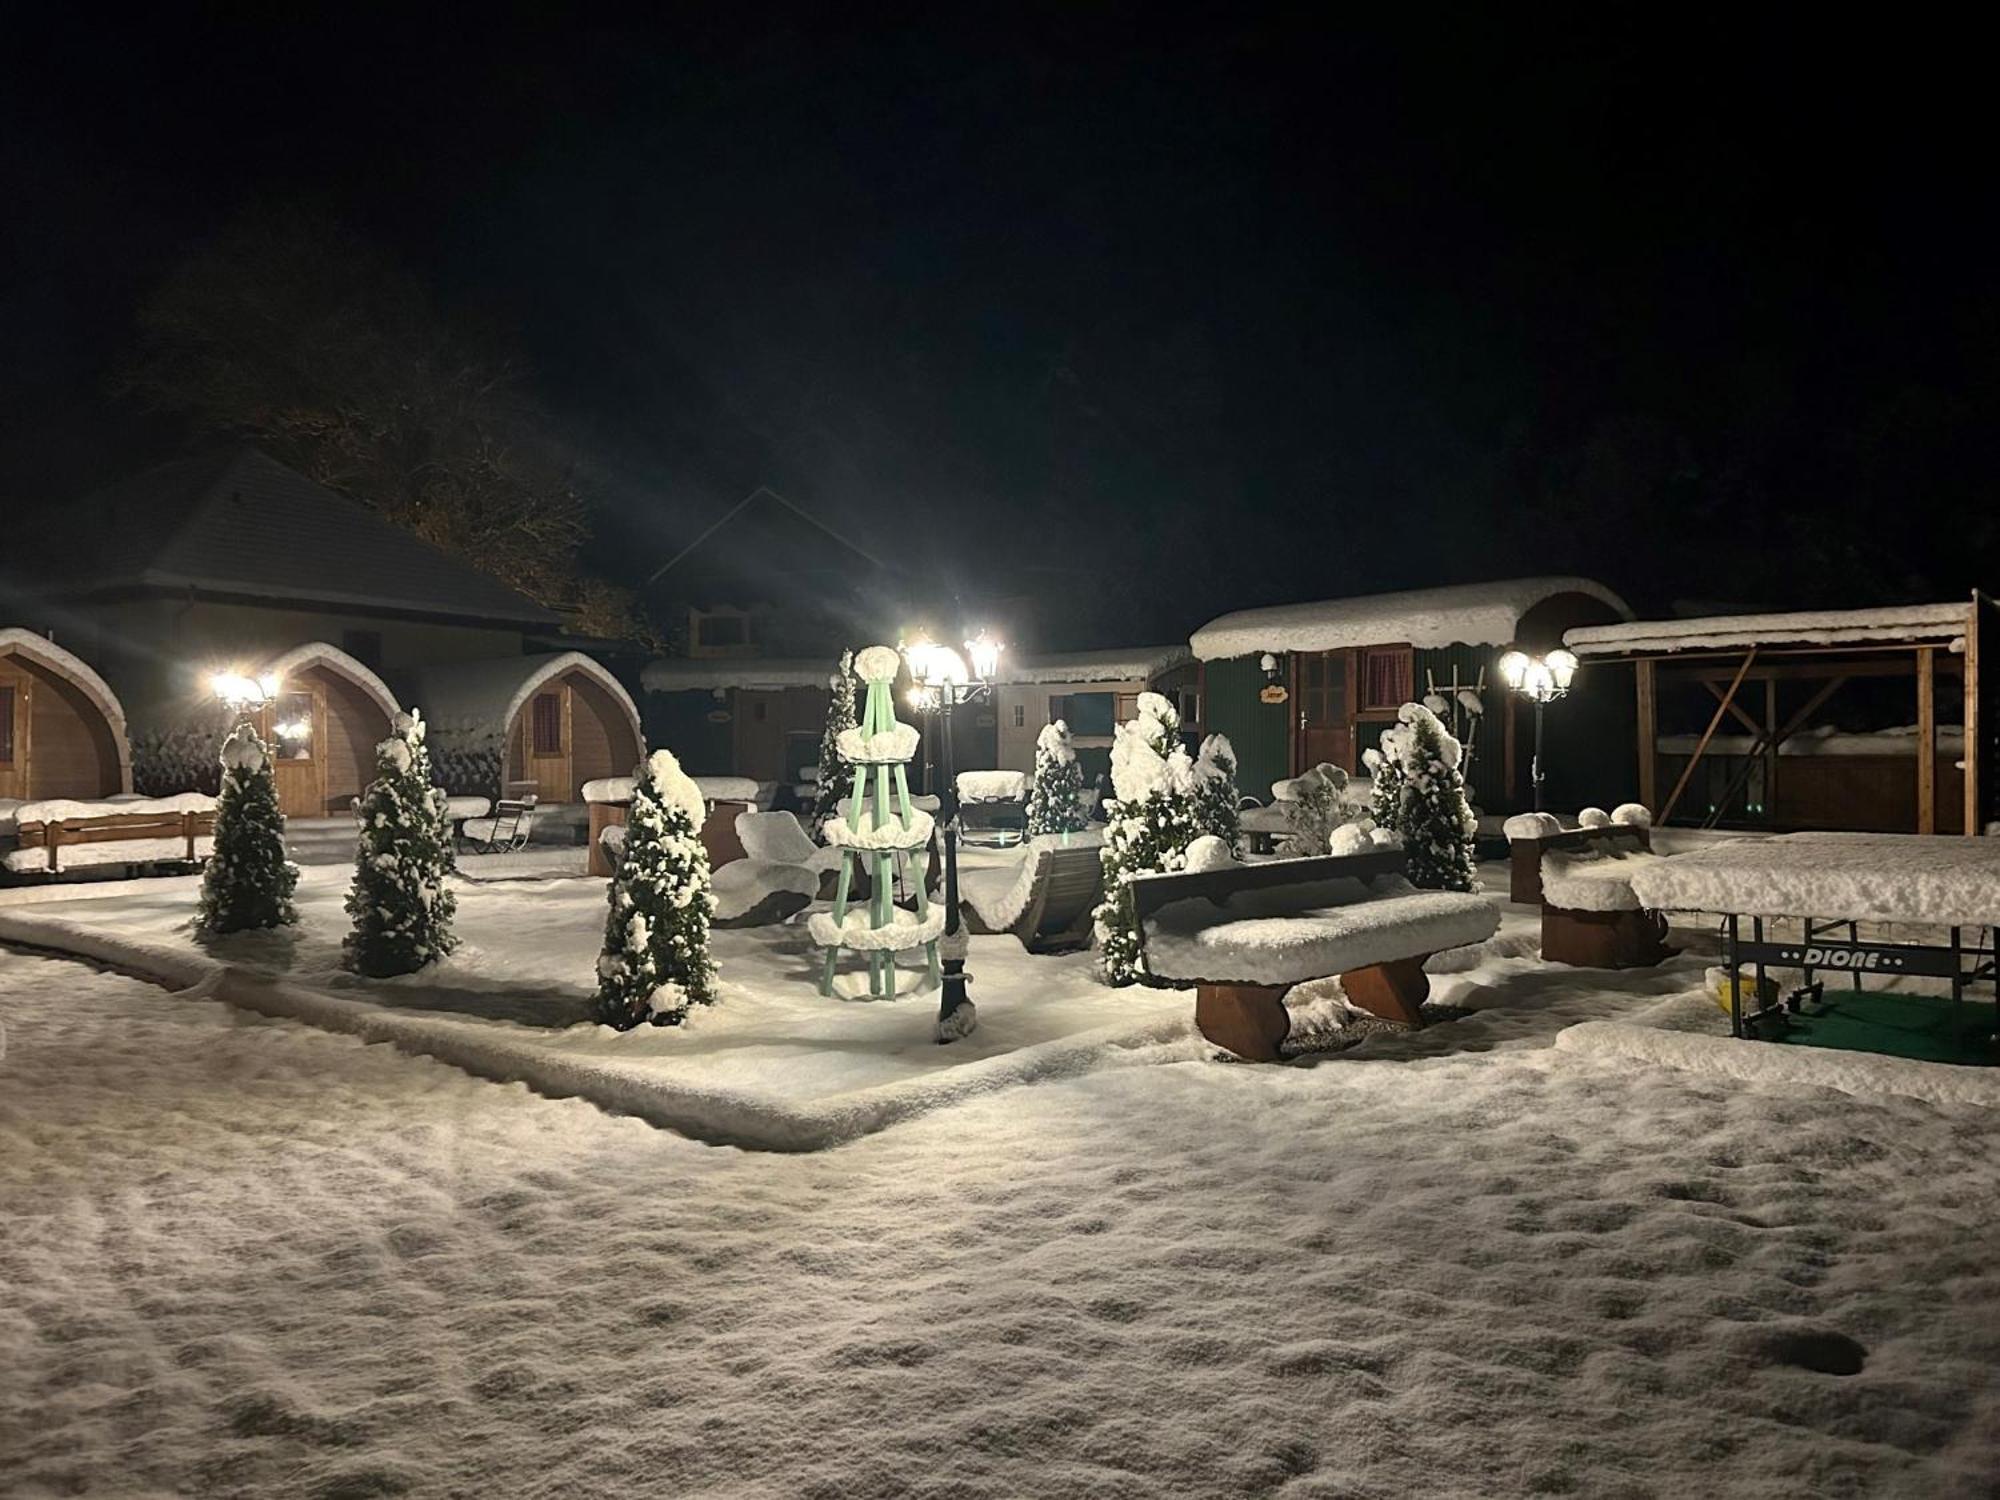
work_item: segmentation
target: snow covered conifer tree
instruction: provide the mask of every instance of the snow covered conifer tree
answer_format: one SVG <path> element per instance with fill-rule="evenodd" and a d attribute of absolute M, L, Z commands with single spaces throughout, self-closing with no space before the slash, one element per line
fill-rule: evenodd
<path fill-rule="evenodd" d="M 1236 779 L 1237 763 L 1232 744 L 1225 734 L 1210 734 L 1202 743 L 1195 763 L 1196 783 L 1194 798 L 1194 815 L 1201 833 L 1217 836 L 1234 852 L 1241 838 L 1240 794 Z"/>
<path fill-rule="evenodd" d="M 1382 731 L 1378 747 L 1363 751 L 1363 763 L 1371 776 L 1370 815 L 1378 827 L 1400 832 L 1404 773 L 1400 743 L 1403 732 L 1399 726 Z"/>
<path fill-rule="evenodd" d="M 1107 805 L 1107 823 L 1101 860 L 1104 877 L 1104 899 L 1093 915 L 1100 963 L 1108 982 L 1122 986 L 1141 980 L 1136 915 L 1127 885 L 1135 875 L 1183 869 L 1188 845 L 1205 830 L 1198 824 L 1195 806 L 1196 769 L 1179 738 L 1179 715 L 1161 694 L 1140 694 L 1137 719 L 1117 727 L 1112 754 L 1113 801 Z"/>
<path fill-rule="evenodd" d="M 708 857 L 698 835 L 706 813 L 700 791 L 670 751 L 656 750 L 640 769 L 629 814 L 623 856 L 610 884 L 604 942 L 598 962 L 597 1014 L 601 1022 L 622 1031 L 647 1022 L 671 1026 L 684 1020 L 691 1005 L 715 1003 L 715 969 L 708 950 L 712 898 Z"/>
<path fill-rule="evenodd" d="M 211 855 L 205 867 L 195 926 L 199 932 L 210 935 L 296 924 L 298 916 L 292 899 L 299 871 L 286 857 L 283 816 L 279 808 L 269 750 L 248 720 L 238 723 L 225 740 L 220 751 L 221 777 Z"/>
<path fill-rule="evenodd" d="M 1076 757 L 1066 721 L 1057 720 L 1043 727 L 1038 736 L 1034 761 L 1034 783 L 1025 814 L 1028 835 L 1075 833 L 1086 826 L 1086 818 L 1079 799 L 1083 786 L 1082 769 Z"/>
<path fill-rule="evenodd" d="M 851 649 L 843 651 L 838 672 L 831 678 L 828 711 L 819 754 L 817 778 L 807 831 L 817 841 L 821 839 L 827 820 L 836 814 L 844 786 L 849 782 L 849 764 L 838 748 L 841 734 L 856 727 L 855 697 L 857 684 L 853 668 L 854 654 Z"/>
<path fill-rule="evenodd" d="M 1405 703 L 1399 713 L 1400 728 L 1395 739 L 1400 775 L 1400 806 L 1395 831 L 1400 833 L 1408 858 L 1408 877 L 1413 885 L 1427 889 L 1472 891 L 1478 888 L 1473 850 L 1477 824 L 1469 806 L 1460 769 L 1462 747 L 1431 710 L 1418 703 Z"/>
<path fill-rule="evenodd" d="M 342 946 L 345 966 L 370 978 L 412 973 L 448 954 L 457 945 L 451 929 L 457 903 L 444 878 L 455 870 L 443 789 L 433 786 L 424 723 L 419 714 L 398 714 L 389 737 L 376 746 L 376 778 L 362 794 L 355 875 L 345 905 L 353 925 Z"/>

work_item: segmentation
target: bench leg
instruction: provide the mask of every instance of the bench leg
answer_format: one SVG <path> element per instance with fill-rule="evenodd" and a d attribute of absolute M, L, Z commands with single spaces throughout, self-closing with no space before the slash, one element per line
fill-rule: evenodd
<path fill-rule="evenodd" d="M 1674 952 L 1665 942 L 1666 925 L 1659 913 L 1648 910 L 1623 910 L 1610 912 L 1578 911 L 1545 906 L 1542 913 L 1542 956 L 1545 961 L 1579 967 L 1619 969 L 1657 965 Z"/>
<path fill-rule="evenodd" d="M 1427 955 L 1396 960 L 1344 973 L 1340 977 L 1346 998 L 1355 1006 L 1381 1018 L 1418 1028 L 1424 1025 L 1421 1006 L 1429 991 L 1428 979 L 1423 967 Z"/>
<path fill-rule="evenodd" d="M 1267 1062 L 1280 1060 L 1279 1046 L 1290 1031 L 1289 1015 L 1282 1001 L 1289 986 L 1202 984 L 1197 987 L 1195 1020 L 1199 1030 L 1208 1040 L 1249 1061 Z"/>

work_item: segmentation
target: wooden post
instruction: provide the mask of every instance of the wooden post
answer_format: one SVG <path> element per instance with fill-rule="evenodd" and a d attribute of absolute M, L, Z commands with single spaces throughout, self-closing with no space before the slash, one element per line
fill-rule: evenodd
<path fill-rule="evenodd" d="M 1964 658 L 1963 769 L 1963 834 L 1975 837 L 1981 833 L 1979 792 L 1981 781 L 1980 664 L 1979 642 L 1984 622 L 1981 617 L 1982 599 L 1975 589 L 1967 617 Z"/>
<path fill-rule="evenodd" d="M 1777 784 L 1779 772 L 1779 746 L 1777 738 L 1776 679 L 1768 676 L 1765 681 L 1764 704 L 1764 720 L 1760 735 L 1765 741 L 1765 773 L 1763 811 L 1767 822 L 1774 819 L 1777 802 Z"/>
<path fill-rule="evenodd" d="M 1660 825 L 1666 824 L 1682 793 L 1690 781 L 1723 717 L 1735 699 L 1736 694 L 1757 656 L 1757 648 L 1751 647 L 1717 707 L 1657 820 Z"/>
<path fill-rule="evenodd" d="M 1515 800 L 1517 785 L 1516 744 L 1516 713 L 1519 701 L 1517 695 L 1510 690 L 1503 690 L 1503 702 L 1505 706 L 1503 717 L 1504 730 L 1503 743 L 1503 771 L 1506 790 L 1506 805 L 1511 809 L 1519 805 Z"/>
<path fill-rule="evenodd" d="M 1657 777 L 1657 730 L 1656 663 L 1650 659 L 1635 661 L 1637 696 L 1637 717 L 1639 801 L 1650 810 L 1656 809 Z M 1509 738 L 1509 768 L 1511 773 L 1511 732 Z"/>
<path fill-rule="evenodd" d="M 1935 682 L 1935 653 L 1933 647 L 1918 647 L 1916 667 L 1917 704 L 1916 831 L 1920 834 L 1933 834 L 1936 830 L 1935 764 L 1936 744 Z"/>

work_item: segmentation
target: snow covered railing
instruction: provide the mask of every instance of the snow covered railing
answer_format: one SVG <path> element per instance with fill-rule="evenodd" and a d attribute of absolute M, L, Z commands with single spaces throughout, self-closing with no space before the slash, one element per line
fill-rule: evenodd
<path fill-rule="evenodd" d="M 199 862 L 211 854 L 216 800 L 200 793 L 184 793 L 164 798 L 120 798 L 97 801 L 52 800 L 24 802 L 13 809 L 16 846 L 5 855 L 4 866 L 10 873 L 56 873 L 85 866 L 134 865 L 161 862 Z"/>
<path fill-rule="evenodd" d="M 1139 933 L 1141 968 L 1152 978 L 1196 985 L 1196 1025 L 1209 1040 L 1250 1061 L 1276 1061 L 1291 1024 L 1282 998 L 1293 985 L 1338 974 L 1349 1003 L 1374 1015 L 1413 1027 L 1424 1024 L 1420 1008 L 1429 988 L 1422 964 L 1433 953 L 1484 941 L 1499 928 L 1497 904 L 1477 894 L 1415 889 L 1405 879 L 1406 853 L 1384 848 L 1350 855 L 1287 859 L 1132 879 L 1129 886 Z"/>

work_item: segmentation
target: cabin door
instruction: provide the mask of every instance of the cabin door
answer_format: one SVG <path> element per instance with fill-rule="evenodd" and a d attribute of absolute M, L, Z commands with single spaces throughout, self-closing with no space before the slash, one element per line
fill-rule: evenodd
<path fill-rule="evenodd" d="M 568 683 L 559 681 L 535 693 L 526 710 L 526 780 L 534 781 L 537 800 L 546 803 L 567 803 L 573 799 L 573 729 L 574 693 Z"/>
<path fill-rule="evenodd" d="M 1355 770 L 1348 651 L 1295 653 L 1293 698 L 1295 731 L 1292 771 L 1295 775 L 1321 763 L 1331 763 L 1351 772 Z"/>
<path fill-rule="evenodd" d="M 735 692 L 734 753 L 733 774 L 760 781 L 775 781 L 783 774 L 786 742 L 783 714 L 783 694 L 779 691 L 742 689 Z"/>
<path fill-rule="evenodd" d="M 30 738 L 32 679 L 26 674 L 0 664 L 0 797 L 27 800 L 30 796 Z"/>
<path fill-rule="evenodd" d="M 324 686 L 316 683 L 283 691 L 259 712 L 258 730 L 272 750 L 275 787 L 281 812 L 288 818 L 314 818 L 327 816 L 326 772 L 327 712 Z"/>

